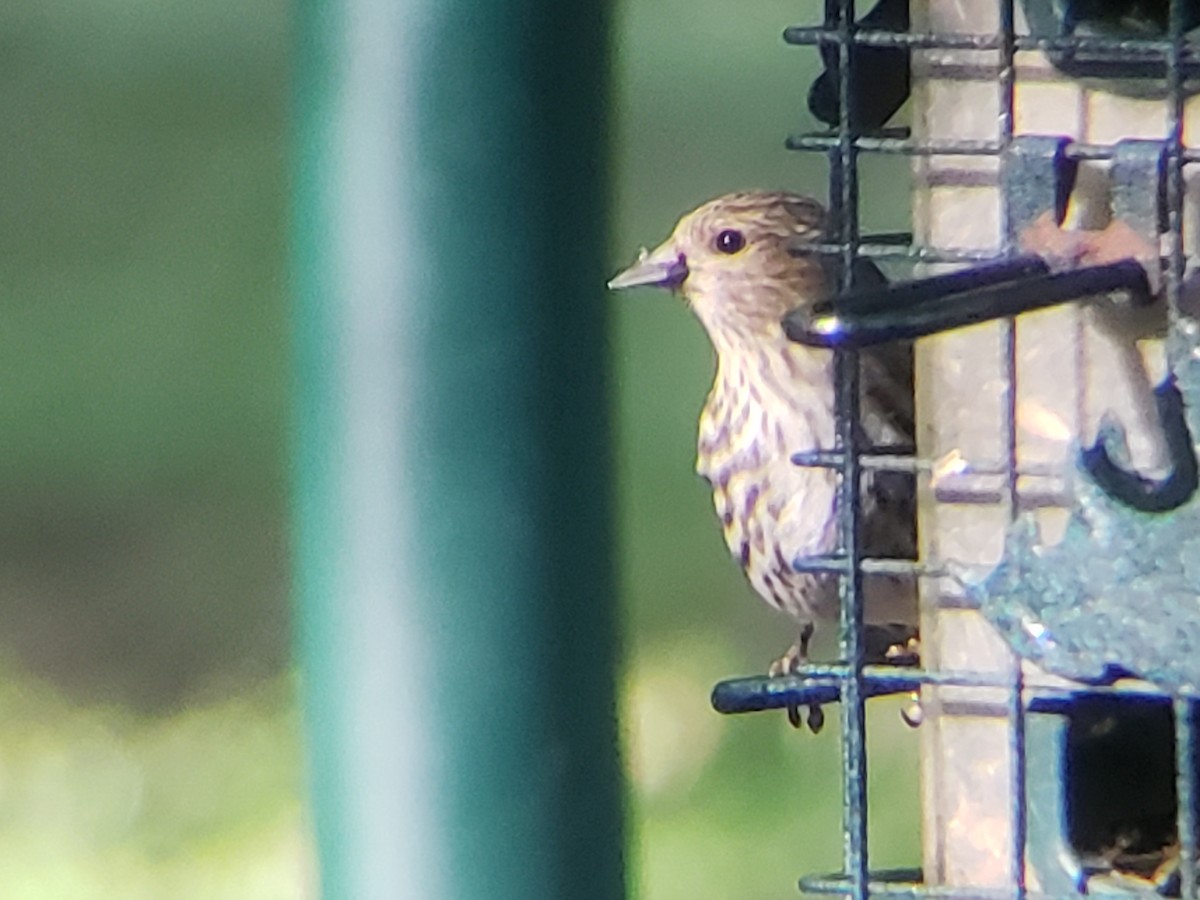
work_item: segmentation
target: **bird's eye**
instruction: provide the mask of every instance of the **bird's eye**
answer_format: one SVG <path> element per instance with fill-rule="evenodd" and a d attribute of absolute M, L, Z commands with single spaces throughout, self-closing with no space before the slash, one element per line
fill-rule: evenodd
<path fill-rule="evenodd" d="M 741 231 L 733 229 L 725 229 L 718 233 L 714 241 L 714 246 L 719 252 L 732 255 L 740 251 L 745 245 L 745 238 Z"/>

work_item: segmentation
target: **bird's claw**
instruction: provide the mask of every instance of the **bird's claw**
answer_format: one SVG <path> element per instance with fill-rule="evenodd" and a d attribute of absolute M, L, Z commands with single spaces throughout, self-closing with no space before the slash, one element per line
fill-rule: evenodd
<path fill-rule="evenodd" d="M 915 628 L 910 625 L 867 625 L 865 636 L 866 640 L 865 655 L 867 662 L 901 667 L 919 666 L 920 661 L 920 648 L 919 637 Z M 798 673 L 808 662 L 807 648 L 812 632 L 811 626 L 804 629 L 796 643 L 789 647 L 782 656 L 772 662 L 768 668 L 768 676 L 774 678 L 787 677 Z M 788 720 L 792 727 L 799 729 L 806 725 L 813 734 L 819 733 L 824 724 L 824 714 L 820 704 L 810 702 L 807 706 L 807 716 L 803 716 L 801 705 L 789 705 L 786 709 Z"/>
<path fill-rule="evenodd" d="M 806 650 L 801 648 L 799 642 L 789 647 L 781 657 L 772 661 L 768 668 L 768 676 L 774 678 L 788 676 L 796 673 L 808 662 Z"/>
<path fill-rule="evenodd" d="M 815 702 L 807 705 L 807 717 L 802 717 L 802 707 L 798 705 L 789 705 L 786 709 L 788 720 L 791 726 L 796 729 L 801 729 L 806 723 L 811 733 L 816 734 L 822 730 L 825 718 L 822 707 Z"/>
<path fill-rule="evenodd" d="M 808 661 L 808 644 L 813 632 L 813 626 L 807 625 L 801 632 L 799 639 L 779 658 L 773 661 L 768 668 L 768 676 L 774 678 L 790 676 L 797 673 Z M 812 703 L 807 706 L 808 713 L 806 718 L 802 718 L 800 705 L 789 705 L 786 709 L 789 723 L 797 730 L 806 724 L 813 734 L 819 733 L 824 724 L 824 714 L 820 704 Z"/>
<path fill-rule="evenodd" d="M 919 634 L 914 626 L 901 624 L 867 625 L 865 632 L 865 661 L 869 664 L 878 664 L 901 667 L 914 667 L 920 665 L 920 645 Z"/>

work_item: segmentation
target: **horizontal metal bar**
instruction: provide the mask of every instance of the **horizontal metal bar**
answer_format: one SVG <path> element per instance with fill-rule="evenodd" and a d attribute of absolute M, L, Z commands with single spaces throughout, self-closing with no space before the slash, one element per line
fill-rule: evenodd
<path fill-rule="evenodd" d="M 1029 698 L 1029 712 L 1067 715 L 1076 707 L 1078 691 L 1061 691 L 1063 692 L 1036 693 Z M 1170 695 L 1157 689 L 1145 682 L 1134 682 L 1140 687 L 1130 688 L 1111 687 L 1107 690 L 1083 691 L 1089 694 L 1104 694 L 1125 699 L 1133 699 L 1147 703 L 1156 702 L 1168 707 L 1172 701 Z"/>
<path fill-rule="evenodd" d="M 801 557 L 792 561 L 792 568 L 797 572 L 817 574 L 829 574 L 848 575 L 851 570 L 851 564 L 848 556 L 840 553 L 829 554 Z"/>
<path fill-rule="evenodd" d="M 862 558 L 858 570 L 867 575 L 885 575 L 903 577 L 913 576 L 938 577 L 945 574 L 944 570 L 928 566 L 918 561 L 880 558 Z M 845 576 L 851 574 L 850 561 L 847 555 L 840 553 L 826 554 L 798 557 L 792 561 L 792 568 L 796 572 Z"/>
<path fill-rule="evenodd" d="M 992 506 L 1008 502 L 1011 496 L 1005 478 L 1005 483 L 995 487 L 952 480 L 938 483 L 933 489 L 936 500 L 942 505 L 959 505 Z M 1070 509 L 1076 496 L 1067 488 L 1064 478 L 1044 487 L 1032 487 L 1022 484 L 1017 485 L 1017 509 L 1022 512 L 1045 508 Z"/>
<path fill-rule="evenodd" d="M 852 140 L 854 148 L 866 152 L 914 156 L 999 156 L 1004 148 L 999 140 L 954 139 L 926 140 L 909 137 L 860 136 Z M 841 137 L 835 132 L 813 132 L 788 136 L 785 147 L 792 150 L 828 152 L 841 147 Z M 1074 160 L 1103 161 L 1114 159 L 1117 145 L 1071 142 L 1065 148 L 1065 157 Z M 1180 155 L 1185 164 L 1200 162 L 1200 148 L 1184 148 Z"/>
<path fill-rule="evenodd" d="M 865 296 L 860 304 L 832 312 L 820 307 L 794 309 L 784 320 L 784 331 L 791 340 L 818 347 L 863 347 L 891 341 L 912 339 L 1116 291 L 1126 292 L 1134 305 L 1146 305 L 1153 301 L 1145 269 L 1135 260 L 1121 260 L 1114 263 L 1032 277 L 1020 278 L 944 294 L 935 292 L 928 296 L 913 293 L 908 283 L 895 289 L 913 294 L 914 303 L 889 305 L 874 296 Z M 928 279 L 932 282 L 953 281 L 955 275 Z"/>
<path fill-rule="evenodd" d="M 922 870 L 902 869 L 871 872 L 867 887 L 871 897 L 889 900 L 911 900 L 923 897 L 938 897 L 945 900 L 1011 900 L 1012 890 L 989 888 L 952 887 L 924 884 Z M 830 873 L 802 877 L 799 881 L 799 889 L 805 893 L 841 895 L 850 893 L 852 889 L 850 879 L 842 873 Z"/>
<path fill-rule="evenodd" d="M 871 873 L 867 887 L 872 900 L 920 900 L 925 897 L 940 900 L 1012 900 L 1015 892 L 1010 888 L 924 884 L 920 870 L 885 870 Z M 850 878 L 842 873 L 803 876 L 799 881 L 799 887 L 802 892 L 826 895 L 849 895 L 854 891 Z M 1086 900 L 1087 894 L 1049 894 L 1036 891 L 1026 891 L 1021 894 L 1027 900 Z"/>
<path fill-rule="evenodd" d="M 904 32 L 875 29 L 859 29 L 851 33 L 848 42 L 862 46 L 893 48 L 963 50 L 999 50 L 1001 39 L 997 35 Z M 801 46 L 836 45 L 847 42 L 838 31 L 819 26 L 794 26 L 785 28 L 783 35 L 785 43 Z"/>
<path fill-rule="evenodd" d="M 808 664 L 794 674 L 783 676 L 757 675 L 725 680 L 714 686 L 711 701 L 714 709 L 723 714 L 738 714 L 799 706 L 838 702 L 843 682 L 855 677 L 853 667 L 843 662 Z M 925 686 L 987 690 L 1013 690 L 1013 679 L 1001 675 L 954 671 L 934 671 L 902 666 L 872 665 L 862 669 L 863 696 L 870 698 L 916 691 Z M 1172 696 L 1145 681 L 1127 679 L 1109 684 L 1026 685 L 1024 692 L 1032 710 L 1039 712 L 1058 712 L 1066 708 L 1070 700 L 1079 696 L 1109 696 L 1168 702 Z"/>
<path fill-rule="evenodd" d="M 861 136 L 853 139 L 853 146 L 860 151 L 899 154 L 915 156 L 950 155 L 975 156 L 998 156 L 1001 150 L 999 142 L 991 140 L 922 140 L 915 138 Z M 787 137 L 786 143 L 787 149 L 826 152 L 841 147 L 841 137 L 835 133 L 806 133 Z"/>
<path fill-rule="evenodd" d="M 868 452 L 858 456 L 861 468 L 874 471 L 886 471 L 921 474 L 930 473 L 945 466 L 944 462 L 904 452 L 900 453 Z M 1005 463 L 995 461 L 974 463 L 958 457 L 955 471 L 938 476 L 937 481 L 941 484 L 949 484 L 957 480 L 972 478 L 994 477 L 1007 479 L 1010 473 Z M 795 465 L 816 468 L 840 468 L 844 463 L 844 452 L 835 450 L 815 450 L 795 453 L 790 458 Z M 1061 478 L 1065 475 L 1063 463 L 1020 463 L 1012 474 L 1017 478 L 1050 479 Z"/>
<path fill-rule="evenodd" d="M 889 259 L 934 264 L 965 264 L 994 262 L 1005 258 L 996 250 L 958 249 L 936 248 L 913 245 L 900 245 L 867 239 L 856 245 L 856 256 L 876 259 Z M 789 248 L 789 252 L 798 255 L 810 254 L 840 256 L 844 255 L 845 247 L 834 243 L 809 243 L 796 241 Z"/>
<path fill-rule="evenodd" d="M 718 683 L 714 688 L 711 697 L 712 706 L 718 712 L 724 714 L 739 714 L 800 706 L 823 705 L 839 701 L 844 681 L 853 676 L 812 675 L 803 674 L 782 677 L 761 676 L 729 680 Z M 870 667 L 863 673 L 862 694 L 866 699 L 916 690 L 920 683 L 911 679 L 905 680 L 901 674 L 885 678 L 874 678 L 866 675 L 866 671 L 879 667 Z M 904 673 L 912 670 L 892 667 L 893 673 Z"/>
<path fill-rule="evenodd" d="M 937 475 L 931 482 L 937 501 L 946 504 L 996 504 L 1006 501 L 1010 473 L 1004 465 L 999 463 L 977 466 L 960 461 L 958 470 Z M 1021 464 L 1012 474 L 1017 481 L 1018 509 L 1023 510 L 1070 506 L 1074 495 L 1068 488 L 1063 464 L 1047 464 Z M 878 471 L 931 476 L 944 464 L 908 453 L 866 453 L 858 457 L 860 468 L 865 471 Z M 837 470 L 844 465 L 845 453 L 834 450 L 816 450 L 793 454 L 791 460 L 796 466 Z M 809 557 L 806 565 L 810 570 L 844 572 L 839 556 L 816 558 Z M 928 570 L 920 574 L 934 574 Z"/>
<path fill-rule="evenodd" d="M 1105 62 L 1137 61 L 1160 56 L 1165 66 L 1167 54 L 1172 50 L 1172 43 L 1168 40 L 1121 38 L 1077 35 L 1061 37 L 1041 37 L 1029 35 L 1015 37 L 1014 46 L 1015 51 L 1070 52 L 1090 54 L 1103 54 Z M 1196 51 L 1185 47 L 1178 57 L 1181 63 L 1195 62 L 1198 56 Z"/>
<path fill-rule="evenodd" d="M 1051 267 L 1039 256 L 1023 256 L 934 276 L 907 281 L 893 282 L 882 288 L 858 289 L 843 293 L 833 300 L 812 306 L 813 315 L 834 314 L 852 316 L 890 313 L 942 298 L 1022 279 L 1048 274 Z"/>
<path fill-rule="evenodd" d="M 859 29 L 844 37 L 841 32 L 818 26 L 795 26 L 784 29 L 784 41 L 799 46 L 855 44 L 861 46 L 931 50 L 996 51 L 1005 48 L 1005 36 L 998 34 L 904 32 L 879 29 Z M 1031 35 L 1014 36 L 1014 51 L 1071 52 L 1105 55 L 1105 62 L 1142 61 L 1148 58 L 1161 57 L 1164 63 L 1172 45 L 1167 39 L 1116 38 L 1083 35 L 1046 37 Z M 1192 62 L 1200 57 L 1196 50 L 1185 47 L 1180 57 L 1182 63 Z"/>
<path fill-rule="evenodd" d="M 858 456 L 859 465 L 865 470 L 914 473 L 931 471 L 932 463 L 928 460 L 915 458 L 911 453 L 888 454 L 884 453 L 863 453 Z M 842 451 L 808 451 L 794 454 L 791 458 L 794 465 L 805 467 L 837 469 L 844 465 L 845 455 Z"/>

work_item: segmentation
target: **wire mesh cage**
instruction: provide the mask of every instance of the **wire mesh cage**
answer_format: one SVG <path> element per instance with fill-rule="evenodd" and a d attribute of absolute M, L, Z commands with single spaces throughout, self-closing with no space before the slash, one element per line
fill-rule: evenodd
<path fill-rule="evenodd" d="M 1200 4 L 1183 0 L 885 0 L 859 10 L 852 0 L 826 0 L 824 21 L 786 29 L 789 44 L 819 48 L 826 70 L 809 92 L 810 109 L 830 130 L 791 136 L 789 148 L 828 155 L 833 236 L 819 251 L 840 262 L 841 293 L 829 308 L 789 318 L 788 335 L 838 350 L 838 446 L 795 461 L 840 470 L 840 553 L 796 564 L 839 576 L 842 597 L 840 660 L 784 678 L 746 678 L 718 684 L 713 699 L 718 711 L 741 712 L 814 703 L 840 703 L 844 853 L 840 872 L 802 877 L 801 890 L 853 896 L 1066 897 L 1098 892 L 1196 896 L 1196 696 L 1200 682 L 1189 652 L 1200 636 L 1200 570 L 1191 570 L 1196 482 L 1194 367 L 1200 356 L 1188 259 L 1194 255 L 1196 199 L 1193 100 Z M 920 871 L 874 871 L 867 842 L 865 703 L 872 696 L 911 691 L 921 699 L 923 861 Z M 859 346 L 916 337 L 918 442 L 908 454 L 867 454 L 859 442 Z M 913 669 L 865 664 L 862 576 L 873 571 L 917 577 L 921 588 L 921 664 Z M 877 470 L 917 473 L 921 554 L 913 561 L 866 558 L 860 534 L 862 476 Z M 859 228 L 859 159 L 876 153 L 909 158 L 915 180 L 911 239 L 863 235 Z M 901 274 L 902 283 L 883 290 L 855 284 L 864 258 Z M 910 96 L 911 124 L 897 126 L 894 114 Z"/>

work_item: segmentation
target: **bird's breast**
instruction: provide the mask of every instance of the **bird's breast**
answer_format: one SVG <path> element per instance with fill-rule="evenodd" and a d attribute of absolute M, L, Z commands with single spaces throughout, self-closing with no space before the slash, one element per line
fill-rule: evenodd
<path fill-rule="evenodd" d="M 832 448 L 834 434 L 833 395 L 831 378 L 822 392 L 812 380 L 788 382 L 786 366 L 765 373 L 727 364 L 721 366 L 701 415 L 698 439 L 697 471 L 709 481 L 727 546 L 763 595 L 774 602 L 772 594 L 787 589 L 786 581 L 795 575 L 790 565 L 797 556 L 830 552 L 837 546 L 834 513 L 838 475 L 832 470 L 794 465 L 790 458 L 797 452 Z M 827 370 L 821 368 L 813 375 L 824 376 Z"/>
<path fill-rule="evenodd" d="M 700 416 L 697 450 L 697 471 L 715 486 L 733 472 L 762 469 L 790 472 L 797 469 L 790 457 L 799 452 L 833 448 L 836 430 L 832 362 L 827 351 L 811 351 L 787 343 L 755 353 L 719 356 L 717 374 Z"/>

